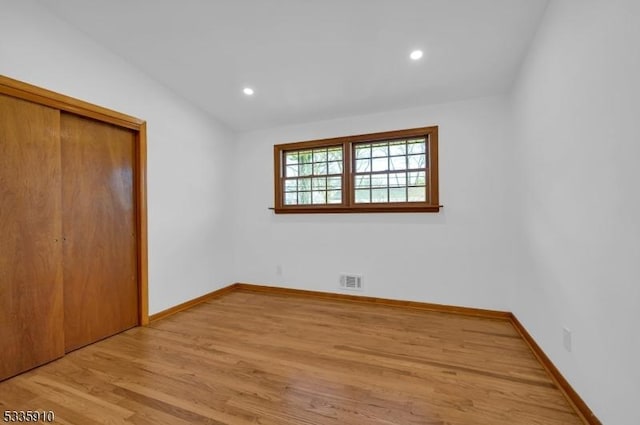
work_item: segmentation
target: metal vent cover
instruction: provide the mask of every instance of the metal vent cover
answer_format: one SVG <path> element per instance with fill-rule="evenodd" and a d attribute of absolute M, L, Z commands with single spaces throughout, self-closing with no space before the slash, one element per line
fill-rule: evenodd
<path fill-rule="evenodd" d="M 353 290 L 357 290 L 359 291 L 363 289 L 363 277 L 359 275 L 345 273 L 340 275 L 340 288 L 344 289 Z"/>

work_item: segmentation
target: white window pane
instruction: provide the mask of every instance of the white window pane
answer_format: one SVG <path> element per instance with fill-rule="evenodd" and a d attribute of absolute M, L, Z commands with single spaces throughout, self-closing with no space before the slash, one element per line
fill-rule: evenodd
<path fill-rule="evenodd" d="M 313 174 L 316 175 L 323 175 L 327 174 L 327 164 L 328 163 L 325 162 L 321 163 L 314 163 L 313 166 Z"/>
<path fill-rule="evenodd" d="M 408 190 L 408 202 L 425 202 L 426 200 L 426 187 L 409 187 Z"/>
<path fill-rule="evenodd" d="M 312 203 L 315 204 L 326 204 L 326 191 L 313 191 L 312 194 Z"/>
<path fill-rule="evenodd" d="M 419 172 L 409 172 L 408 175 L 408 185 L 411 186 L 420 186 L 425 185 L 426 182 L 425 178 L 425 174 L 424 170 Z"/>
<path fill-rule="evenodd" d="M 327 178 L 327 187 L 330 189 L 341 189 L 342 187 L 342 178 L 338 176 L 334 176 L 336 177 L 331 177 Z"/>
<path fill-rule="evenodd" d="M 366 188 L 368 189 L 371 185 L 371 177 L 372 176 L 368 175 L 363 176 L 357 175 L 355 178 L 355 187 L 358 189 L 362 189 Z"/>
<path fill-rule="evenodd" d="M 302 163 L 311 163 L 313 160 L 313 152 L 310 150 L 306 151 L 300 151 L 299 154 L 299 162 Z"/>
<path fill-rule="evenodd" d="M 311 192 L 299 192 L 298 195 L 298 202 L 300 205 L 304 205 L 311 204 Z"/>
<path fill-rule="evenodd" d="M 373 144 L 372 147 L 372 157 L 385 157 L 389 155 L 389 151 L 388 144 L 386 143 L 381 143 L 379 144 Z"/>
<path fill-rule="evenodd" d="M 298 165 L 289 165 L 291 166 L 287 166 L 285 170 L 285 176 L 288 177 L 294 177 L 298 176 Z"/>
<path fill-rule="evenodd" d="M 388 175 L 386 174 L 376 174 L 371 176 L 371 186 L 375 188 L 386 188 L 388 185 Z"/>
<path fill-rule="evenodd" d="M 302 176 L 308 176 L 312 174 L 313 168 L 311 163 L 307 164 L 300 164 L 299 169 L 299 175 Z"/>
<path fill-rule="evenodd" d="M 358 158 L 370 158 L 371 156 L 371 146 L 369 145 L 362 145 L 360 146 L 356 146 L 355 151 L 355 157 Z"/>
<path fill-rule="evenodd" d="M 389 186 L 392 187 L 403 187 L 407 185 L 406 173 L 404 172 L 400 172 L 402 173 L 390 173 L 389 176 Z"/>
<path fill-rule="evenodd" d="M 411 169 L 425 168 L 425 156 L 426 155 L 423 154 L 419 155 L 409 155 L 408 158 L 408 168 Z"/>
<path fill-rule="evenodd" d="M 322 190 L 326 189 L 326 178 L 322 177 L 318 178 L 313 178 L 312 182 L 312 186 L 313 190 Z"/>
<path fill-rule="evenodd" d="M 406 155 L 406 145 L 404 141 L 402 142 L 394 142 L 390 143 L 389 150 L 389 154 L 393 156 L 394 155 Z"/>
<path fill-rule="evenodd" d="M 342 162 L 329 162 L 328 165 L 328 174 L 341 174 L 342 172 Z"/>
<path fill-rule="evenodd" d="M 330 148 L 328 151 L 328 161 L 342 161 L 343 156 L 342 155 L 342 149 L 341 147 L 339 148 Z"/>
<path fill-rule="evenodd" d="M 410 154 L 416 154 L 425 153 L 426 146 L 425 139 L 417 139 L 415 140 L 409 140 L 407 146 L 407 153 Z"/>
<path fill-rule="evenodd" d="M 356 172 L 360 173 L 364 172 L 368 172 L 371 171 L 371 160 L 369 159 L 357 159 L 356 162 Z"/>
<path fill-rule="evenodd" d="M 392 202 L 406 202 L 407 200 L 407 192 L 406 188 L 393 188 L 389 189 L 389 201 Z"/>
<path fill-rule="evenodd" d="M 293 205 L 297 204 L 297 193 L 293 192 L 294 193 L 286 193 L 285 196 L 285 205 Z"/>
<path fill-rule="evenodd" d="M 340 190 L 335 190 L 333 191 L 328 191 L 327 194 L 327 203 L 332 204 L 337 204 L 342 203 L 342 191 Z"/>
<path fill-rule="evenodd" d="M 310 191 L 311 189 L 311 178 L 302 178 L 298 180 L 298 190 L 303 191 Z"/>
<path fill-rule="evenodd" d="M 288 192 L 293 192 L 297 191 L 297 180 L 295 179 L 289 179 L 285 180 L 285 191 Z"/>
<path fill-rule="evenodd" d="M 374 158 L 372 161 L 372 171 L 376 172 L 379 171 L 387 171 L 388 169 L 388 160 L 387 156 L 382 158 Z"/>
<path fill-rule="evenodd" d="M 355 202 L 358 203 L 370 203 L 370 192 L 369 188 L 364 190 L 356 190 L 355 193 Z"/>
<path fill-rule="evenodd" d="M 405 155 L 400 157 L 391 157 L 390 160 L 390 169 L 393 170 L 402 170 L 406 169 L 406 159 Z"/>
<path fill-rule="evenodd" d="M 286 154 L 286 164 L 297 164 L 298 162 L 298 152 L 292 152 Z"/>
<path fill-rule="evenodd" d="M 388 202 L 388 191 L 385 187 L 385 189 L 372 189 L 371 192 L 371 202 L 374 203 L 384 203 Z"/>
<path fill-rule="evenodd" d="M 327 159 L 327 149 L 317 149 L 313 151 L 313 161 L 316 162 L 325 162 Z"/>

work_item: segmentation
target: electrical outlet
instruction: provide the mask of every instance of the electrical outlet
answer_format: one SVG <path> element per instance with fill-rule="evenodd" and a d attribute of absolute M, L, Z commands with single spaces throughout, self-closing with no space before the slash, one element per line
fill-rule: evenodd
<path fill-rule="evenodd" d="M 565 349 L 568 353 L 572 351 L 572 331 L 564 326 L 563 331 L 563 345 Z"/>
<path fill-rule="evenodd" d="M 283 275 L 283 269 L 281 265 L 276 265 L 276 275 L 281 276 Z"/>

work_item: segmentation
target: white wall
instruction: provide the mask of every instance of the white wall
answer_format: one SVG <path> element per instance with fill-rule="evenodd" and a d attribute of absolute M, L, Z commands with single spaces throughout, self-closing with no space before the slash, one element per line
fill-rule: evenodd
<path fill-rule="evenodd" d="M 553 0 L 550 5 L 513 93 L 513 103 L 518 156 L 523 251 L 528 259 L 517 288 L 512 295 L 512 308 L 545 351 L 604 423 L 614 425 L 636 425 L 640 423 L 640 365 L 640 201 L 640 142 L 638 126 L 640 111 L 640 2 L 633 0 Z M 568 326 L 574 333 L 572 353 L 563 350 L 562 326 Z"/>
<path fill-rule="evenodd" d="M 0 10 L 0 73 L 27 82 L 141 118 L 148 121 L 148 180 L 150 313 L 156 312 L 228 284 L 232 282 L 229 221 L 227 185 L 233 135 L 202 112 L 56 18 L 29 0 L 2 0 Z"/>
<path fill-rule="evenodd" d="M 640 321 L 640 179 L 638 130 L 640 87 L 640 3 L 634 0 L 552 0 L 510 99 L 488 98 L 286 127 L 241 134 L 233 147 L 234 135 L 193 106 L 34 4 L 32 0 L 0 0 L 0 73 L 148 120 L 149 159 L 150 312 L 156 312 L 234 281 L 241 281 L 337 292 L 338 272 L 351 272 L 365 275 L 365 295 L 499 309 L 512 310 L 605 424 L 636 425 L 640 420 L 635 404 L 640 398 L 640 339 L 637 326 Z M 430 125 L 440 125 L 441 214 L 275 215 L 266 208 L 273 205 L 272 145 L 278 143 Z M 561 330 L 566 325 L 574 332 L 573 353 L 562 349 Z M 230 198 L 231 189 L 244 195 Z"/>
<path fill-rule="evenodd" d="M 235 181 L 236 197 L 234 206 L 235 218 L 235 276 L 238 281 L 334 292 L 338 292 L 338 276 L 341 271 L 364 275 L 365 288 L 364 295 L 499 309 L 508 309 L 506 293 L 514 278 L 513 217 L 508 206 L 511 201 L 508 170 L 512 161 L 506 123 L 507 114 L 505 98 L 488 98 L 272 129 L 242 134 L 238 137 Z M 446 207 L 438 214 L 419 213 L 405 214 L 277 215 L 266 209 L 273 205 L 273 144 L 416 127 L 439 124 L 441 201 Z M 277 274 L 277 265 L 282 267 L 282 275 Z"/>

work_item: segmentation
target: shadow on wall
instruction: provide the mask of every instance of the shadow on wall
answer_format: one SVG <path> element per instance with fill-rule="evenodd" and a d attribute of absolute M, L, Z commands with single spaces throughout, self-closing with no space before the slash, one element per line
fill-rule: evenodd
<path fill-rule="evenodd" d="M 268 212 L 271 216 L 269 221 L 274 224 L 325 224 L 329 225 L 342 224 L 378 224 L 398 226 L 433 225 L 442 225 L 447 224 L 446 206 L 437 213 L 361 213 L 310 214 L 276 214 L 269 210 Z"/>

